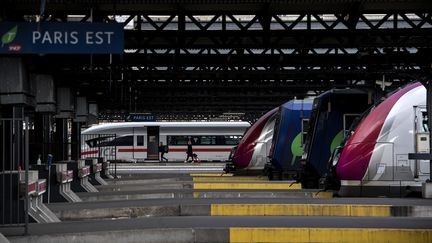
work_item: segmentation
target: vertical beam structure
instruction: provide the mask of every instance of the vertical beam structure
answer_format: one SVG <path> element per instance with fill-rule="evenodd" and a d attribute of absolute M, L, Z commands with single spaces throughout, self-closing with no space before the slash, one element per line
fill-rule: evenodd
<path fill-rule="evenodd" d="M 422 184 L 422 193 L 423 198 L 432 198 L 432 130 L 431 132 L 432 125 L 432 121 L 431 117 L 432 111 L 432 78 L 430 75 L 425 77 L 422 81 L 422 83 L 425 87 L 427 91 L 427 97 L 426 104 L 428 123 L 427 121 L 428 126 L 429 138 L 429 164 L 430 168 L 429 169 L 429 174 L 430 172 L 429 178 L 426 182 Z"/>
<path fill-rule="evenodd" d="M 184 44 L 186 25 L 186 21 L 185 19 L 186 17 L 184 13 L 179 13 L 178 16 L 178 26 L 177 37 L 176 42 L 174 67 L 175 71 L 179 73 L 182 65 L 179 61 L 179 58 L 181 54 L 180 50 L 183 48 L 184 48 L 185 42 Z"/>
<path fill-rule="evenodd" d="M 54 159 L 58 161 L 64 160 L 68 160 L 68 119 L 64 118 L 57 118 L 55 121 L 56 126 L 55 135 L 55 142 L 56 146 L 55 151 L 55 155 Z"/>
<path fill-rule="evenodd" d="M 54 160 L 59 161 L 64 160 L 68 160 L 68 154 L 69 150 L 68 149 L 69 145 L 68 136 L 68 121 L 73 118 L 74 114 L 74 96 L 70 88 L 60 87 L 62 88 L 57 88 L 57 113 L 55 117 L 56 119 L 56 124 L 55 143 L 57 147 Z"/>
<path fill-rule="evenodd" d="M 89 106 L 87 100 L 87 98 L 82 96 L 78 96 L 80 97 L 76 97 L 75 110 L 75 116 L 73 120 L 71 133 L 71 156 L 72 160 L 77 160 L 80 158 L 81 144 L 81 128 L 82 124 L 84 124 L 88 122 L 89 110 Z"/>
<path fill-rule="evenodd" d="M 2 109 L 0 113 L 0 174 L 0 193 L 2 200 L 0 203 L 0 224 L 7 225 L 23 226 L 25 235 L 28 231 L 28 205 L 29 201 L 28 194 L 28 131 L 29 127 L 28 118 L 25 114 L 26 108 L 31 108 L 35 103 L 33 97 L 31 84 L 27 78 L 27 73 L 23 61 L 19 58 L 0 58 L 0 105 L 2 105 Z M 25 193 L 19 193 L 22 185 L 25 189 Z"/>
<path fill-rule="evenodd" d="M 71 136 L 71 158 L 72 160 L 76 160 L 80 159 L 80 152 L 81 134 L 81 123 L 79 122 L 74 122 L 72 123 Z"/>
<path fill-rule="evenodd" d="M 30 164 L 35 164 L 40 154 L 41 161 L 46 161 L 48 154 L 52 153 L 52 144 L 51 131 L 53 121 L 52 120 L 52 116 L 56 111 L 55 106 L 55 102 L 54 93 L 55 95 L 54 82 L 52 76 L 46 75 L 32 75 L 32 80 L 36 87 L 36 112 L 34 116 L 34 131 L 32 139 L 32 146 L 30 158 Z"/>
<path fill-rule="evenodd" d="M 431 155 L 432 143 L 432 131 L 431 133 L 432 123 L 431 115 L 432 113 L 432 79 L 428 78 L 430 79 L 424 83 L 425 86 L 427 90 L 427 109 L 428 119 L 429 139 L 429 152 Z M 430 174 L 429 183 L 432 183 L 432 159 L 431 157 L 430 164 Z"/>

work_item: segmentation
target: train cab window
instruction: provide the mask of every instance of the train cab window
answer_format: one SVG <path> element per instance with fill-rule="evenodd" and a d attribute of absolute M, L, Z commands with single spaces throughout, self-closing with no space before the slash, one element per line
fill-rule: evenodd
<path fill-rule="evenodd" d="M 421 112 L 422 114 L 422 132 L 429 132 L 428 121 L 428 116 L 427 111 L 423 111 Z"/>
<path fill-rule="evenodd" d="M 133 136 L 122 136 L 124 137 L 119 137 L 113 140 L 110 145 L 113 146 L 133 146 Z"/>
<path fill-rule="evenodd" d="M 343 118 L 344 138 L 347 135 L 350 130 L 352 123 L 353 125 L 356 121 L 356 119 L 359 119 L 361 115 L 359 114 L 344 114 Z"/>
<path fill-rule="evenodd" d="M 115 134 L 114 136 L 112 135 L 103 136 L 97 135 L 97 137 L 90 139 L 85 141 L 88 146 L 92 148 L 93 147 L 97 147 L 112 146 L 110 145 L 115 138 Z"/>
<path fill-rule="evenodd" d="M 137 146 L 144 146 L 144 136 L 140 135 L 138 136 L 137 137 Z"/>
<path fill-rule="evenodd" d="M 98 145 L 97 140 L 93 139 L 92 140 L 88 140 L 86 141 L 87 145 L 91 148 L 96 147 Z"/>

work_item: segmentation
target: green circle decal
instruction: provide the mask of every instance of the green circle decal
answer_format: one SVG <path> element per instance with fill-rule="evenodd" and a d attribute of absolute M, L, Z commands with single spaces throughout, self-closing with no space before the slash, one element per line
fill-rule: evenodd
<path fill-rule="evenodd" d="M 302 134 L 300 133 L 298 133 L 298 134 L 294 139 L 291 145 L 291 151 L 293 156 L 292 157 L 291 165 L 292 167 L 295 163 L 296 157 L 301 156 L 303 155 L 304 151 L 304 149 L 302 145 L 301 138 Z"/>
<path fill-rule="evenodd" d="M 341 145 L 344 135 L 343 130 L 340 131 L 340 132 L 336 134 L 337 135 L 333 138 L 330 148 L 330 153 L 334 153 L 333 152 L 337 147 Z"/>

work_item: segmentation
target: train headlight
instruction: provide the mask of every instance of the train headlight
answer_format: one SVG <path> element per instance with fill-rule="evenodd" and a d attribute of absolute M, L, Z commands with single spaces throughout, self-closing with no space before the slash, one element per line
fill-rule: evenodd
<path fill-rule="evenodd" d="M 332 160 L 332 165 L 335 166 L 336 166 L 340 157 L 342 151 L 342 147 L 338 147 L 335 151 L 332 157 L 333 157 Z"/>

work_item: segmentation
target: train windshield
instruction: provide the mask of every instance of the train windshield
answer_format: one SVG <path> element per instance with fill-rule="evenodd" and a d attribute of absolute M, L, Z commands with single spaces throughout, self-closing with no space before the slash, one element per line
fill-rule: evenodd
<path fill-rule="evenodd" d="M 272 158 L 273 157 L 274 147 L 277 142 L 279 134 L 281 116 L 281 110 L 282 108 L 280 107 L 277 113 L 274 115 L 275 123 L 274 127 L 272 140 L 270 148 L 269 153 L 268 152 L 270 158 Z"/>
<path fill-rule="evenodd" d="M 109 135 L 103 136 L 99 135 L 95 135 L 95 136 L 96 137 L 85 140 L 85 142 L 90 148 L 106 146 L 107 144 L 112 142 L 116 137 L 115 135 Z M 85 135 L 88 136 L 90 135 Z"/>
<path fill-rule="evenodd" d="M 303 144 L 304 142 L 304 152 L 302 156 L 302 159 L 306 159 L 309 151 L 310 144 L 313 139 L 314 134 L 312 133 L 316 130 L 311 126 L 315 126 L 317 124 L 316 120 L 319 115 L 322 102 L 322 97 L 318 97 L 314 99 L 311 113 L 310 118 L 306 122 L 302 124 L 302 128 L 307 132 L 304 135 Z M 313 132 L 308 132 L 311 131 Z"/>

